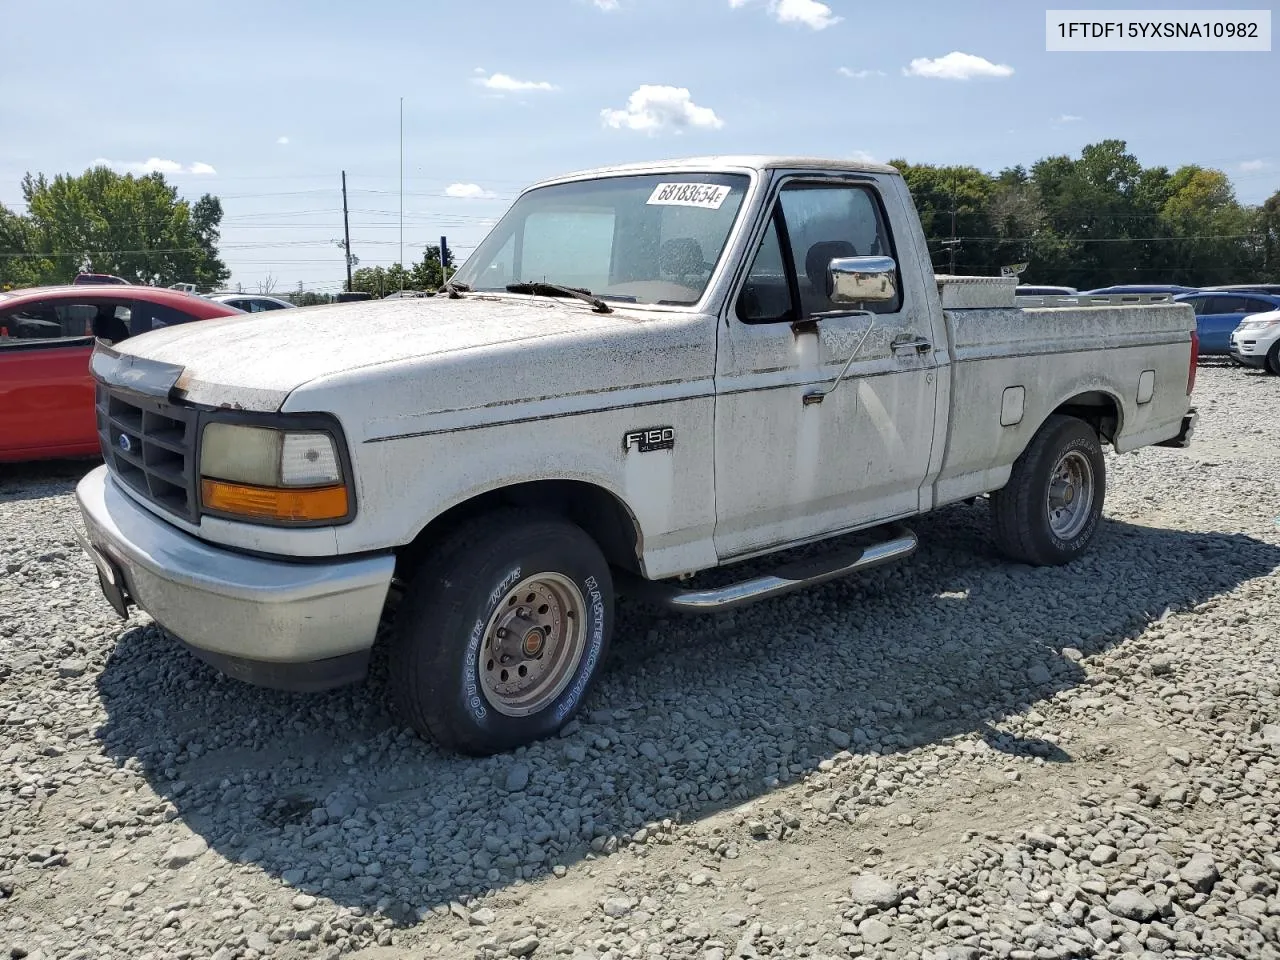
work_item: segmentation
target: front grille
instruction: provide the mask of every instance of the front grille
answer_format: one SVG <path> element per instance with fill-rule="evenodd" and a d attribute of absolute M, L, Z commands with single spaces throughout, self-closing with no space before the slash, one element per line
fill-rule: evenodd
<path fill-rule="evenodd" d="M 198 523 L 196 444 L 197 411 L 171 403 L 108 388 L 98 383 L 96 393 L 97 428 L 104 459 L 116 478 L 148 501 L 177 516 Z"/>

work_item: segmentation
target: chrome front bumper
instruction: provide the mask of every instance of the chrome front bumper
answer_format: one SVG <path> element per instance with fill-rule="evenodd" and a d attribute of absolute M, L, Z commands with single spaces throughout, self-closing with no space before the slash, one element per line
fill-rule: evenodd
<path fill-rule="evenodd" d="M 104 594 L 123 617 L 131 603 L 138 605 L 197 654 L 225 672 L 249 682 L 290 689 L 318 689 L 357 679 L 363 674 L 390 585 L 395 562 L 392 554 L 316 563 L 301 563 L 255 557 L 214 546 L 188 535 L 137 504 L 117 486 L 105 466 L 99 466 L 79 482 L 76 493 L 86 530 L 76 534 L 97 566 Z"/>

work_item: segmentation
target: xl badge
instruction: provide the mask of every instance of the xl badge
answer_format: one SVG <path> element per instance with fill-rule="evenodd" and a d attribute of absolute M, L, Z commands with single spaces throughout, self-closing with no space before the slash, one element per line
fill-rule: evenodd
<path fill-rule="evenodd" d="M 118 445 L 122 451 L 127 453 L 132 451 L 132 441 L 128 435 L 122 433 L 118 439 Z"/>
<path fill-rule="evenodd" d="M 624 451 L 628 452 L 635 448 L 642 453 L 665 449 L 672 449 L 674 445 L 674 428 L 669 426 L 632 431 L 625 434 L 623 443 Z"/>

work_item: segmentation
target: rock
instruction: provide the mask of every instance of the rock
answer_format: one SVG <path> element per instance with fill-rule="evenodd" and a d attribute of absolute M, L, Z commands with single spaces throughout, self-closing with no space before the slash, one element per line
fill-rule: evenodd
<path fill-rule="evenodd" d="M 339 822 L 353 815 L 360 806 L 353 795 L 346 793 L 340 793 L 332 795 L 324 806 L 326 812 L 330 821 Z"/>
<path fill-rule="evenodd" d="M 1280 748 L 1280 724 L 1263 724 L 1260 729 L 1259 734 L 1262 742 L 1272 747 Z"/>
<path fill-rule="evenodd" d="M 88 664 L 86 660 L 82 659 L 68 659 L 62 661 L 57 667 L 58 676 L 62 678 L 74 678 L 82 676 L 88 670 Z"/>
<path fill-rule="evenodd" d="M 868 873 L 859 875 L 850 885 L 850 895 L 854 902 L 867 906 L 873 906 L 881 910 L 886 910 L 898 905 L 902 899 L 902 893 L 897 885 L 876 874 Z"/>
<path fill-rule="evenodd" d="M 846 749 L 850 746 L 851 740 L 849 734 L 834 728 L 829 728 L 826 732 L 827 739 L 839 749 Z"/>
<path fill-rule="evenodd" d="M 493 909 L 486 907 L 481 907 L 471 912 L 468 919 L 471 924 L 479 926 L 490 926 L 496 921 L 496 914 Z"/>
<path fill-rule="evenodd" d="M 202 837 L 193 837 L 186 840 L 172 844 L 161 859 L 160 865 L 169 869 L 178 869 L 197 859 L 207 851 L 209 845 Z"/>
<path fill-rule="evenodd" d="M 530 779 L 530 769 L 528 765 L 523 763 L 516 763 L 509 768 L 505 781 L 505 787 L 508 793 L 522 792 L 528 786 Z"/>
<path fill-rule="evenodd" d="M 630 913 L 634 906 L 633 901 L 625 897 L 611 897 L 602 902 L 602 909 L 606 916 L 616 919 L 623 917 Z"/>
<path fill-rule="evenodd" d="M 1084 658 L 1083 652 L 1077 648 L 1073 647 L 1064 647 L 1061 652 L 1064 658 L 1073 663 L 1080 663 Z"/>
<path fill-rule="evenodd" d="M 1039 686 L 1049 685 L 1052 681 L 1052 674 L 1047 665 L 1043 663 L 1037 663 L 1027 670 L 1027 678 L 1032 685 Z"/>
<path fill-rule="evenodd" d="M 1188 863 L 1178 870 L 1182 880 L 1195 889 L 1202 892 L 1209 892 L 1220 878 L 1220 873 L 1213 858 L 1208 853 L 1198 852 L 1193 855 Z"/>
<path fill-rule="evenodd" d="M 1173 671 L 1175 663 L 1174 658 L 1168 654 L 1157 654 L 1148 661 L 1149 670 L 1153 676 L 1161 676 L 1171 674 Z"/>
<path fill-rule="evenodd" d="M 293 898 L 291 904 L 293 909 L 303 911 L 310 909 L 316 905 L 317 901 L 317 897 L 306 894 L 299 894 Z"/>
<path fill-rule="evenodd" d="M 1168 756 L 1181 766 L 1188 766 L 1191 762 L 1190 754 L 1184 749 L 1177 747 L 1167 747 L 1166 752 Z"/>
<path fill-rule="evenodd" d="M 873 946 L 881 944 L 892 938 L 892 930 L 883 922 L 874 918 L 869 918 L 862 921 L 858 926 L 858 932 L 864 941 Z"/>
<path fill-rule="evenodd" d="M 524 957 L 532 955 L 537 949 L 541 943 L 536 935 L 530 934 L 508 943 L 507 950 L 510 955 L 516 957 Z"/>
<path fill-rule="evenodd" d="M 1100 844 L 1091 851 L 1088 859 L 1094 864 L 1099 866 L 1108 864 L 1116 860 L 1118 853 L 1115 847 L 1105 844 Z"/>
<path fill-rule="evenodd" d="M 1130 889 L 1126 889 L 1117 893 L 1108 901 L 1107 908 L 1110 913 L 1121 918 L 1144 923 L 1154 919 L 1158 914 L 1158 909 L 1152 901 L 1138 891 Z"/>

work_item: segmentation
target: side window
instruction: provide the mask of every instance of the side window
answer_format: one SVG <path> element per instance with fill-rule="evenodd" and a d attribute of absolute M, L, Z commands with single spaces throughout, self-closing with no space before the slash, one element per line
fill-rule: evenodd
<path fill-rule="evenodd" d="M 1197 297 L 1189 301 L 1195 315 L 1200 316 L 1210 313 L 1209 308 L 1213 298 L 1207 297 Z"/>
<path fill-rule="evenodd" d="M 198 318 L 166 305 L 139 300 L 134 303 L 132 310 L 132 331 L 134 335 L 170 326 L 187 323 Z"/>
<path fill-rule="evenodd" d="M 875 194 L 865 187 L 849 185 L 820 185 L 796 184 L 784 188 L 780 195 L 780 202 L 785 220 L 804 316 L 842 309 L 828 299 L 827 272 L 829 261 L 837 258 L 892 255 L 893 247 Z M 898 296 L 891 302 L 868 304 L 867 308 L 879 313 L 892 313 L 902 309 L 900 286 Z"/>
<path fill-rule="evenodd" d="M 1236 296 L 1219 296 L 1212 298 L 1213 308 L 1211 312 L 1215 314 L 1226 314 L 1245 313 L 1246 303 L 1244 298 Z"/>
<path fill-rule="evenodd" d="M 1262 300 L 1246 299 L 1245 313 L 1256 313 L 1273 311 L 1277 309 L 1277 306 Z"/>
<path fill-rule="evenodd" d="M 63 338 L 62 324 L 53 305 L 45 302 L 7 309 L 0 313 L 0 344 L 13 345 L 42 340 L 58 340 Z"/>
<path fill-rule="evenodd" d="M 792 319 L 793 303 L 778 231 L 778 218 L 775 213 L 762 239 L 738 299 L 736 310 L 740 320 L 750 323 L 774 322 Z"/>

